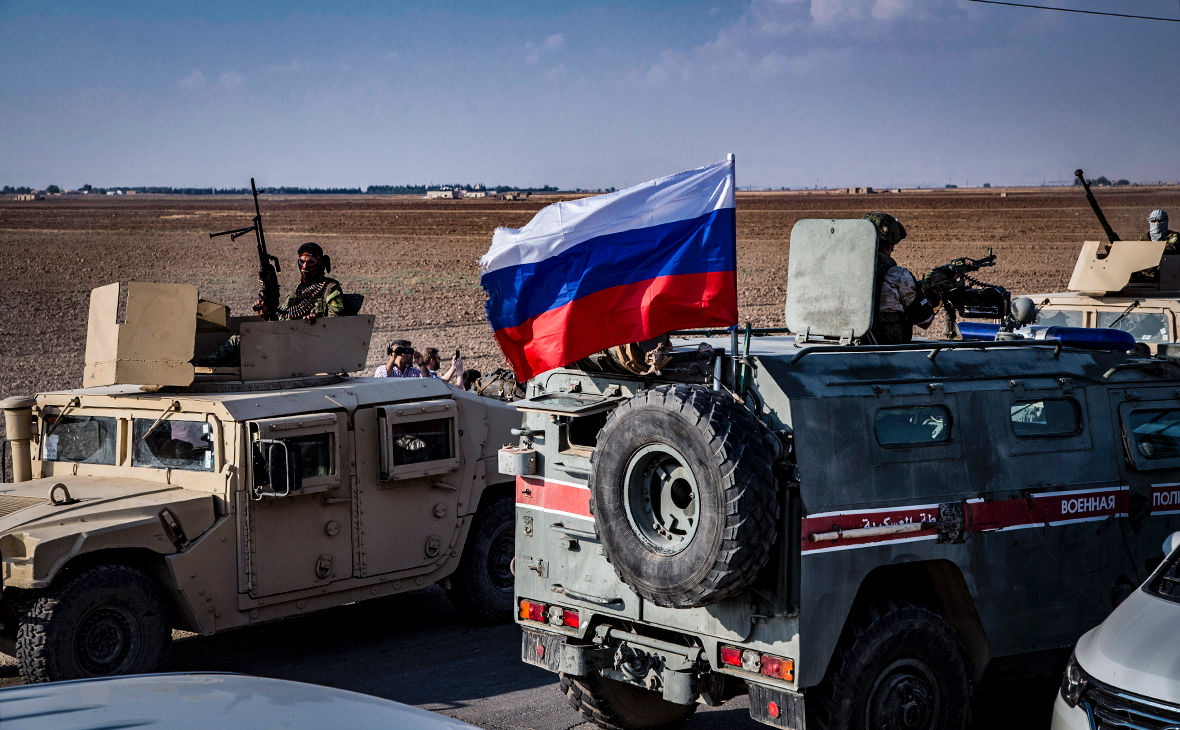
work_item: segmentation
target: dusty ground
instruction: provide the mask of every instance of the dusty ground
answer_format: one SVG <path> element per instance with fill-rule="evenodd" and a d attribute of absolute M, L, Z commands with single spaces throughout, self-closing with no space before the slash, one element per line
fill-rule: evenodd
<path fill-rule="evenodd" d="M 256 255 L 251 237 L 209 239 L 206 233 L 248 224 L 253 211 L 249 197 L 93 196 L 29 202 L 0 201 L 0 259 L 5 282 L 0 303 L 0 397 L 81 385 L 89 289 L 115 281 L 168 281 L 196 283 L 202 297 L 228 303 L 235 313 L 247 313 L 255 294 Z M 486 372 L 503 363 L 485 320 L 476 260 L 487 250 L 494 227 L 520 227 L 555 196 L 516 202 L 489 200 L 427 201 L 418 197 L 326 196 L 262 196 L 262 206 L 269 247 L 284 263 L 279 279 L 285 293 L 297 278 L 294 251 L 304 240 L 318 240 L 333 258 L 333 273 L 347 290 L 366 294 L 365 310 L 378 318 L 368 366 L 379 364 L 387 340 L 404 336 L 420 347 L 434 345 L 444 353 L 462 349 L 469 365 Z M 1103 236 L 1079 188 L 1007 190 L 954 190 L 855 195 L 812 193 L 741 193 L 737 203 L 740 310 L 742 321 L 781 327 L 785 297 L 789 229 L 803 217 L 858 217 L 869 210 L 885 210 L 903 221 L 910 235 L 895 252 L 899 262 L 919 273 L 957 256 L 979 257 L 993 246 L 1000 262 L 981 276 L 1018 293 L 1064 289 L 1081 241 Z M 1101 189 L 1096 193 L 1114 229 L 1137 239 L 1150 208 L 1180 209 L 1180 187 Z"/>

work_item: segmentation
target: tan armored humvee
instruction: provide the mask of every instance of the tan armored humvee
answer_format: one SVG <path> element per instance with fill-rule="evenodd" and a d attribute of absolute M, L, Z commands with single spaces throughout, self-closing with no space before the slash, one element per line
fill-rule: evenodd
<path fill-rule="evenodd" d="M 1165 255 L 1163 241 L 1115 241 L 1103 256 L 1105 244 L 1090 240 L 1083 244 L 1066 293 L 1029 295 L 1038 306 L 1037 325 L 1119 329 L 1130 333 L 1154 353 L 1160 343 L 1180 341 L 1180 255 Z M 1156 267 L 1158 272 L 1148 278 L 1138 273 Z"/>
<path fill-rule="evenodd" d="M 496 452 L 520 421 L 512 406 L 453 388 L 441 380 L 348 377 L 364 365 L 374 318 L 363 315 L 290 322 L 234 321 L 223 306 L 200 301 L 191 285 L 127 284 L 124 323 L 117 323 L 120 287 L 116 284 L 92 292 L 84 388 L 2 401 L 15 481 L 0 486 L 0 650 L 17 656 L 22 677 L 29 682 L 148 671 L 158 668 L 174 628 L 206 634 L 443 582 L 460 608 L 477 621 L 510 620 L 513 500 L 511 483 L 497 472 Z M 235 329 L 241 335 L 241 365 L 227 368 L 196 368 L 189 361 L 219 345 Z"/>

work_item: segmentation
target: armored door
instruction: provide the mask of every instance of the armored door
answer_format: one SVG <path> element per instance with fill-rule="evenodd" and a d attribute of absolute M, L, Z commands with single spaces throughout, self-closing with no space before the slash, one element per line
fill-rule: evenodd
<path fill-rule="evenodd" d="M 257 421 L 249 424 L 251 465 L 248 487 L 239 500 L 240 531 L 240 559 L 244 566 L 242 592 L 256 598 L 320 587 L 352 576 L 352 530 L 348 447 L 342 414 L 322 413 Z M 275 463 L 279 460 L 287 461 L 285 470 Z M 281 481 L 276 475 L 286 471 L 288 476 Z"/>
<path fill-rule="evenodd" d="M 470 494 L 474 471 L 463 471 L 464 455 L 470 463 L 476 461 L 474 455 L 460 453 L 465 444 L 481 444 L 487 425 L 481 421 L 460 423 L 457 401 L 443 398 L 377 407 L 357 414 L 358 469 L 357 506 L 358 523 L 356 575 L 363 577 L 401 572 L 411 575 L 427 573 L 458 554 L 464 517 L 474 506 L 460 502 L 464 494 Z"/>
<path fill-rule="evenodd" d="M 1132 588 L 1144 579 L 1162 553 L 1160 546 L 1164 537 L 1180 527 L 1180 401 L 1173 397 L 1174 390 L 1147 391 L 1137 389 L 1112 393 L 1112 407 L 1117 410 L 1121 441 L 1115 448 L 1121 448 L 1124 458 L 1120 460 L 1127 489 L 1123 523 L 1130 560 L 1128 579 Z"/>

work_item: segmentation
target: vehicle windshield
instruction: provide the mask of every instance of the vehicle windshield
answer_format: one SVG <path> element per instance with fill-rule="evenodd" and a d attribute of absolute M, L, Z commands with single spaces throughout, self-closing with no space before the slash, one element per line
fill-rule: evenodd
<path fill-rule="evenodd" d="M 1037 325 L 1050 326 L 1084 327 L 1084 312 L 1075 310 L 1064 310 L 1054 309 L 1046 307 L 1038 310 L 1035 322 Z"/>
<path fill-rule="evenodd" d="M 116 418 L 80 415 L 52 416 L 48 415 L 43 418 L 43 425 L 46 435 L 42 440 L 41 459 L 51 461 L 113 465 L 115 461 L 117 427 Z"/>
<path fill-rule="evenodd" d="M 206 422 L 200 422 L 164 419 L 152 428 L 157 420 L 134 418 L 132 466 L 168 468 L 195 471 L 213 471 L 214 455 L 212 441 L 212 426 Z"/>
<path fill-rule="evenodd" d="M 1098 311 L 1096 323 L 1098 327 L 1118 329 L 1129 333 L 1139 342 L 1162 342 L 1169 341 L 1167 317 L 1161 312 L 1144 312 Z"/>

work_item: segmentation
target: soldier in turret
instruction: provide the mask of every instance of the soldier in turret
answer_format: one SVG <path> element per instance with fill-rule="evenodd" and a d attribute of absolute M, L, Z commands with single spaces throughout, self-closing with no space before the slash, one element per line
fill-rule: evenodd
<path fill-rule="evenodd" d="M 344 297 L 339 281 L 324 275 L 331 270 L 330 257 L 325 254 L 320 246 L 313 242 L 306 242 L 298 248 L 298 263 L 300 270 L 300 282 L 287 298 L 286 303 L 277 307 L 277 311 L 271 312 L 265 302 L 263 281 L 259 281 L 259 296 L 252 308 L 264 320 L 291 320 L 302 319 L 312 324 L 320 317 L 331 317 L 343 315 L 345 310 Z M 216 366 L 237 365 L 240 360 L 241 336 L 234 334 L 214 352 L 196 361 L 200 366 Z"/>
<path fill-rule="evenodd" d="M 1166 242 L 1164 254 L 1175 254 L 1180 253 L 1180 232 L 1169 230 L 1169 220 L 1167 212 L 1161 209 L 1152 210 L 1148 217 L 1149 231 L 1141 236 L 1140 240 L 1162 241 Z"/>
<path fill-rule="evenodd" d="M 877 228 L 878 248 L 874 285 L 877 293 L 877 307 L 872 325 L 871 334 L 877 344 L 903 344 L 912 341 L 912 326 L 928 327 L 933 319 L 934 311 L 927 303 L 913 274 L 907 269 L 897 264 L 892 257 L 893 248 L 907 235 L 904 226 L 891 215 L 881 212 L 873 212 L 865 215 L 864 219 L 869 220 Z"/>
<path fill-rule="evenodd" d="M 253 309 L 266 320 L 280 320 L 305 319 L 313 322 L 320 317 L 341 316 L 344 312 L 344 296 L 339 282 L 325 275 L 331 271 L 330 258 L 316 242 L 306 242 L 298 248 L 298 263 L 300 270 L 300 282 L 277 312 L 269 312 L 261 295 L 255 303 Z"/>

